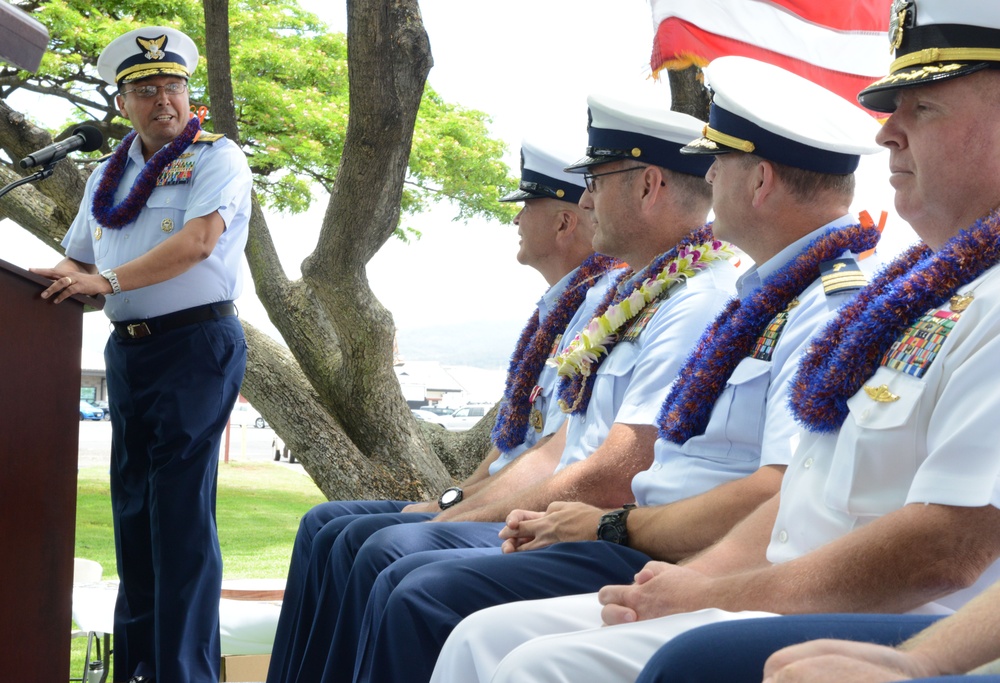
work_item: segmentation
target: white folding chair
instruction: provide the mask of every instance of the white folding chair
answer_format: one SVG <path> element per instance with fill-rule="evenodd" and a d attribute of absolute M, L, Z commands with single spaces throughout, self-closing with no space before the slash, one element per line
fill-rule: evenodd
<path fill-rule="evenodd" d="M 71 632 L 71 638 L 87 637 L 87 644 L 83 670 L 80 678 L 71 678 L 70 681 L 80 681 L 84 683 L 105 683 L 109 672 L 115 600 L 117 595 L 117 587 L 102 584 L 103 569 L 99 562 L 75 557 L 74 566 L 72 609 L 72 617 L 80 628 Z M 95 673 L 94 677 L 88 678 L 92 663 L 96 666 L 99 661 L 103 668 L 100 674 Z M 96 648 L 96 657 L 92 662 L 91 653 Z"/>

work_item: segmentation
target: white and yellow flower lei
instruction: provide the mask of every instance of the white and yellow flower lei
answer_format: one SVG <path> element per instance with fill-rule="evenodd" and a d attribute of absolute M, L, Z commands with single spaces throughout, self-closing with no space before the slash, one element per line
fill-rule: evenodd
<path fill-rule="evenodd" d="M 607 345 L 623 327 L 639 314 L 647 305 L 661 296 L 674 283 L 693 276 L 713 262 L 722 259 L 727 260 L 736 255 L 731 245 L 720 240 L 710 240 L 696 245 L 686 245 L 678 249 L 675 256 L 664 263 L 655 277 L 648 278 L 629 295 L 617 303 L 608 307 L 605 313 L 591 320 L 585 328 L 567 346 L 562 353 L 546 362 L 557 367 L 559 376 L 572 377 L 578 375 L 589 376 L 592 367 L 602 355 L 608 353 Z"/>

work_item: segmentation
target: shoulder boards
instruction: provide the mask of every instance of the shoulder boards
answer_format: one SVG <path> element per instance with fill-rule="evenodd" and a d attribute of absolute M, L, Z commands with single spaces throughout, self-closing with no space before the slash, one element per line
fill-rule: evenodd
<path fill-rule="evenodd" d="M 822 263 L 820 267 L 821 279 L 825 294 L 830 295 L 858 291 L 868 284 L 867 278 L 860 268 L 856 260 L 851 255 Z"/>
<path fill-rule="evenodd" d="M 212 133 L 205 131 L 201 131 L 193 142 L 196 143 L 206 143 L 211 144 L 225 137 L 223 134 Z"/>

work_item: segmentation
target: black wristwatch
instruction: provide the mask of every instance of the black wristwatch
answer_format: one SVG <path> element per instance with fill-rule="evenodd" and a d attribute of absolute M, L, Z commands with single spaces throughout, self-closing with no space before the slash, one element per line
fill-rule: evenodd
<path fill-rule="evenodd" d="M 441 495 L 438 502 L 439 507 L 443 510 L 451 507 L 462 501 L 463 497 L 463 492 L 462 488 L 456 486 L 447 488 Z"/>
<path fill-rule="evenodd" d="M 634 504 L 626 504 L 620 509 L 609 512 L 603 515 L 600 520 L 597 531 L 597 539 L 627 546 L 628 544 L 628 535 L 626 522 L 629 512 L 637 506 Z"/>

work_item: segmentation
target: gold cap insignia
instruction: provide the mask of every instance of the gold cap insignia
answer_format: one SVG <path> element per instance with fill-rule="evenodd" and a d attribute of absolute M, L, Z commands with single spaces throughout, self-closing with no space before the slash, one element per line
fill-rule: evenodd
<path fill-rule="evenodd" d="M 154 60 L 159 60 L 165 57 L 167 53 L 163 50 L 167 40 L 167 35 L 163 35 L 157 38 L 148 39 L 140 37 L 136 38 L 137 43 L 147 51 L 143 54 L 147 59 Z"/>
<path fill-rule="evenodd" d="M 895 52 L 901 45 L 903 38 L 904 28 L 913 27 L 913 4 L 912 0 L 894 0 L 890 12 L 890 20 L 888 32 L 890 43 L 890 52 Z"/>
<path fill-rule="evenodd" d="M 556 194 L 556 197 L 561 198 L 565 196 L 565 191 L 561 189 L 558 189 L 555 194 Z"/>
<path fill-rule="evenodd" d="M 633 148 L 631 151 L 631 155 L 636 158 L 640 156 L 641 156 L 642 152 L 640 148 Z"/>
<path fill-rule="evenodd" d="M 883 384 L 878 387 L 871 387 L 865 384 L 864 389 L 867 395 L 873 400 L 877 402 L 894 402 L 899 400 L 900 396 L 896 395 L 890 391 L 887 385 Z"/>

